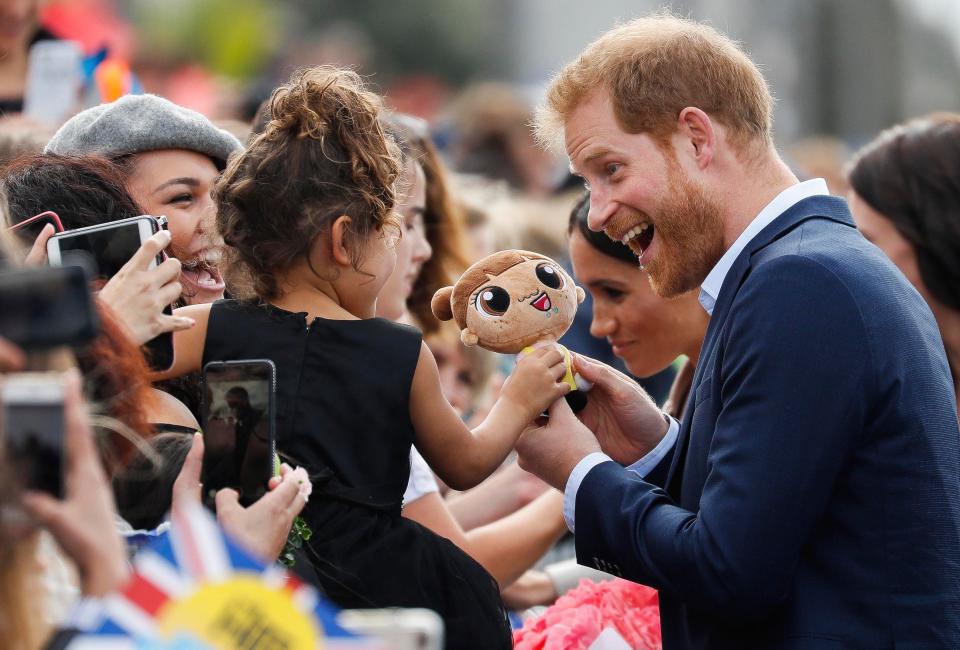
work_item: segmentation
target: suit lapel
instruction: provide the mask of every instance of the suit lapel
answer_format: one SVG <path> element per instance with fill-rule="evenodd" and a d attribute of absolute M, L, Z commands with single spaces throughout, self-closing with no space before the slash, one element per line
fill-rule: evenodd
<path fill-rule="evenodd" d="M 696 392 L 706 372 L 712 372 L 714 368 L 708 368 L 719 339 L 719 335 L 734 299 L 742 283 L 748 274 L 752 255 L 785 234 L 804 221 L 814 218 L 826 218 L 854 228 L 853 221 L 845 201 L 836 197 L 820 195 L 803 199 L 779 216 L 752 239 L 738 256 L 725 277 L 711 316 L 689 395 L 687 407 L 683 415 L 674 454 L 665 485 L 669 494 L 679 502 L 680 496 L 680 469 L 685 461 L 694 411 L 696 407 Z"/>

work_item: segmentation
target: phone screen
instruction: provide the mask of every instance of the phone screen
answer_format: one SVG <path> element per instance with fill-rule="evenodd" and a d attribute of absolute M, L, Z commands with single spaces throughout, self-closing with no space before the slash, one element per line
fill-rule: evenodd
<path fill-rule="evenodd" d="M 86 277 L 82 269 L 72 267 L 58 268 L 41 267 L 0 272 L 0 335 L 21 347 L 30 350 L 65 345 L 79 346 L 88 342 L 97 334 L 97 322 Z"/>
<path fill-rule="evenodd" d="M 249 361 L 211 362 L 204 367 L 204 401 L 202 415 L 204 442 L 204 461 L 201 481 L 204 487 L 205 502 L 210 504 L 217 490 L 227 487 L 237 490 L 244 506 L 254 502 L 266 492 L 269 479 L 273 473 L 274 438 L 273 429 L 273 391 L 275 371 L 272 362 L 265 360 Z"/>
<path fill-rule="evenodd" d="M 22 487 L 45 492 L 59 498 L 63 498 L 63 461 L 64 417 L 62 384 L 57 381 L 42 380 L 28 381 L 18 381 L 16 375 L 11 375 L 3 389 L 3 429 L 8 465 L 16 470 Z"/>
<path fill-rule="evenodd" d="M 80 266 L 86 269 L 92 279 L 105 281 L 112 277 L 125 265 L 141 246 L 141 236 L 140 225 L 137 220 L 114 227 L 74 234 L 69 232 L 57 238 L 60 254 L 60 266 Z"/>

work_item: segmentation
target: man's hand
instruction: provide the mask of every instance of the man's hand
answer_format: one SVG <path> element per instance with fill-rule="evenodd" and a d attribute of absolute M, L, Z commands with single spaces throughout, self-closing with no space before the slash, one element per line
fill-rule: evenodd
<path fill-rule="evenodd" d="M 269 561 L 275 561 L 284 545 L 295 518 L 303 510 L 308 492 L 302 488 L 303 472 L 293 470 L 284 464 L 281 468 L 281 476 L 270 478 L 270 491 L 251 506 L 245 508 L 239 504 L 237 493 L 231 489 L 220 490 L 215 498 L 218 521 L 230 537 L 254 554 Z M 172 509 L 176 509 L 200 502 L 201 494 L 200 478 L 204 448 L 202 435 L 197 433 L 173 488 Z"/>
<path fill-rule="evenodd" d="M 591 431 L 578 420 L 564 399 L 559 399 L 552 404 L 548 410 L 549 420 L 541 426 L 533 426 L 524 431 L 517 443 L 518 461 L 521 468 L 536 475 L 550 485 L 563 492 L 569 475 L 577 464 L 590 453 L 601 451 L 600 445 Z"/>
<path fill-rule="evenodd" d="M 137 344 L 143 344 L 162 333 L 186 329 L 194 325 L 194 321 L 187 317 L 164 314 L 162 310 L 180 297 L 182 289 L 179 279 L 181 268 L 180 262 L 172 257 L 153 269 L 148 268 L 151 263 L 170 242 L 169 231 L 160 231 L 144 242 L 138 250 L 116 275 L 112 277 L 98 294 L 98 298 L 110 307 L 113 313 L 125 326 L 132 340 Z"/>
<path fill-rule="evenodd" d="M 594 433 L 604 452 L 621 465 L 630 465 L 645 455 L 661 441 L 669 427 L 660 409 L 636 382 L 606 365 L 577 353 L 573 360 L 578 374 L 595 384 L 588 394 L 587 406 L 578 414 L 584 425 Z"/>
<path fill-rule="evenodd" d="M 65 484 L 65 499 L 60 501 L 45 493 L 28 491 L 24 493 L 23 502 L 27 510 L 37 522 L 49 530 L 63 550 L 75 563 L 81 580 L 81 589 L 85 595 L 102 596 L 120 587 L 127 580 L 128 572 L 124 547 L 116 528 L 113 494 L 95 447 L 94 439 L 82 401 L 79 374 L 74 370 L 66 374 L 64 398 L 66 469 Z"/>

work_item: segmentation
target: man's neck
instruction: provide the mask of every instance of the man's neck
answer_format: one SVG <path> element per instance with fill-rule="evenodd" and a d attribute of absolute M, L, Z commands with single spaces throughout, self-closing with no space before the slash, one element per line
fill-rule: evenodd
<path fill-rule="evenodd" d="M 724 231 L 724 249 L 729 249 L 761 211 L 783 191 L 799 182 L 797 178 L 772 148 L 769 152 L 764 153 L 762 157 L 746 165 L 737 168 L 733 178 L 726 184 L 728 188 L 724 197 L 724 204 L 727 208 Z"/>

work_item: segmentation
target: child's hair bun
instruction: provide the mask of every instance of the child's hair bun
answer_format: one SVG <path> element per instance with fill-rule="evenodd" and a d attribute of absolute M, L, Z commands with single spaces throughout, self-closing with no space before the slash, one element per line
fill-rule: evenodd
<path fill-rule="evenodd" d="M 447 286 L 438 290 L 434 295 L 431 301 L 431 309 L 435 317 L 442 321 L 448 321 L 453 318 L 453 314 L 451 300 L 454 286 Z"/>
<path fill-rule="evenodd" d="M 332 129 L 338 129 L 338 121 L 350 119 L 366 110 L 371 114 L 376 114 L 378 106 L 368 98 L 359 75 L 355 71 L 327 66 L 318 66 L 297 71 L 289 83 L 277 89 L 271 98 L 270 107 L 271 120 L 267 128 L 276 131 L 285 131 L 298 138 L 309 137 L 320 141 Z"/>

